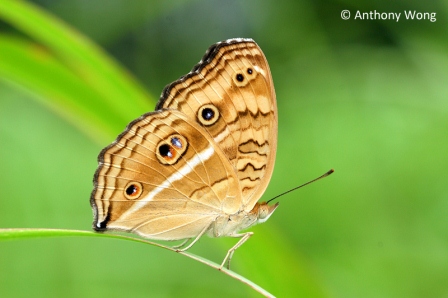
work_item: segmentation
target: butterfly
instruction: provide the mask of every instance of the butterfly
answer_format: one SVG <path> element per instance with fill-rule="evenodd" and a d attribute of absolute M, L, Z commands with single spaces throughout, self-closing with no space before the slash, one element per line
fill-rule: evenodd
<path fill-rule="evenodd" d="M 221 265 L 229 267 L 232 254 L 254 233 L 241 231 L 267 220 L 277 208 L 278 204 L 270 205 L 258 202 L 267 187 L 273 171 L 276 153 L 278 124 L 276 98 L 271 73 L 266 58 L 258 45 L 251 39 L 238 38 L 218 42 L 209 48 L 200 62 L 187 74 L 165 87 L 154 111 L 145 114 L 130 123 L 114 142 L 102 150 L 98 158 L 99 165 L 94 176 L 94 186 L 90 201 L 94 214 L 93 229 L 97 231 L 117 230 L 131 232 L 145 238 L 157 240 L 185 240 L 180 250 L 187 250 L 204 234 L 214 237 L 228 236 L 241 239 L 228 251 Z"/>

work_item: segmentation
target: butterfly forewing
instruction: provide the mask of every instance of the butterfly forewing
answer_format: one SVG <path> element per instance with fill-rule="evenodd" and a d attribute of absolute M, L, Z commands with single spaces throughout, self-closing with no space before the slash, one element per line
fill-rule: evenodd
<path fill-rule="evenodd" d="M 193 69 L 190 73 L 166 87 L 156 108 L 167 108 L 179 110 L 204 128 L 213 138 L 227 157 L 237 174 L 241 189 L 242 207 L 247 213 L 252 209 L 265 190 L 272 174 L 276 152 L 277 138 L 277 111 L 275 93 L 271 75 L 267 61 L 262 51 L 254 41 L 249 39 L 234 39 L 216 44 L 209 49 L 201 61 Z M 218 117 L 207 117 L 211 114 Z"/>

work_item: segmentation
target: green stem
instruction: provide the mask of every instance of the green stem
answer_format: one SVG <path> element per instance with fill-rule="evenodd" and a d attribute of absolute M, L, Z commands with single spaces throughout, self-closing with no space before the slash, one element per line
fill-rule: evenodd
<path fill-rule="evenodd" d="M 215 269 L 219 270 L 225 274 L 245 284 L 266 297 L 274 297 L 274 296 L 256 284 L 240 275 L 226 268 L 220 268 L 220 265 L 204 258 L 185 251 L 177 251 L 177 250 L 167 246 L 142 239 L 126 236 L 115 234 L 95 233 L 95 232 L 79 230 L 55 229 L 21 229 L 16 228 L 12 229 L 0 229 L 0 241 L 48 237 L 60 237 L 67 236 L 72 237 L 76 236 L 95 237 L 102 237 L 119 239 L 143 243 L 155 246 L 175 252 L 176 252 Z"/>

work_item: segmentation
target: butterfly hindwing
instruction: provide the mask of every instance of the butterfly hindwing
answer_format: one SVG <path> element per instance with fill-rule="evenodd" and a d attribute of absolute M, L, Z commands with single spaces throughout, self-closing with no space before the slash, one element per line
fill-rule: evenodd
<path fill-rule="evenodd" d="M 94 226 L 97 230 L 110 229 L 132 231 L 148 238 L 170 240 L 194 237 L 201 231 L 212 223 L 215 218 L 224 212 L 229 213 L 236 213 L 241 205 L 239 185 L 233 169 L 220 149 L 202 127 L 191 121 L 181 112 L 172 109 L 147 114 L 132 122 L 127 129 L 114 143 L 103 150 L 99 156 L 100 165 L 95 176 L 95 188 L 92 194 L 92 205 L 96 211 Z"/>

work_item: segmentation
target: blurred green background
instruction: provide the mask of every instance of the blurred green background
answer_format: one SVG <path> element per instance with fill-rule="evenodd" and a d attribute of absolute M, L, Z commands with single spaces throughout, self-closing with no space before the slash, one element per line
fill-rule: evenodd
<path fill-rule="evenodd" d="M 332 176 L 279 199 L 280 206 L 268 222 L 250 229 L 256 234 L 235 253 L 231 268 L 279 297 L 448 297 L 448 6 L 446 1 L 303 1 L 211 1 L 39 0 L 26 2 L 2 0 L 0 14 L 0 228 L 59 228 L 91 230 L 92 215 L 89 200 L 98 152 L 116 138 L 128 122 L 153 108 L 163 87 L 189 71 L 212 43 L 234 37 L 251 37 L 260 45 L 269 61 L 276 89 L 279 114 L 279 135 L 276 167 L 264 200 L 318 176 L 331 168 L 337 170 Z M 259 297 L 253 290 L 217 271 L 177 254 L 151 246 L 111 239 L 72 237 L 0 242 L 0 297 L 98 297 L 175 297 L 180 296 Z M 236 239 L 213 239 L 204 237 L 190 251 L 219 263 Z M 401 20 L 352 20 L 357 11 L 402 12 Z M 403 10 L 436 13 L 437 21 L 404 19 Z M 352 19 L 345 21 L 340 18 L 343 8 L 352 11 Z M 29 12 L 44 16 L 44 21 Z"/>

